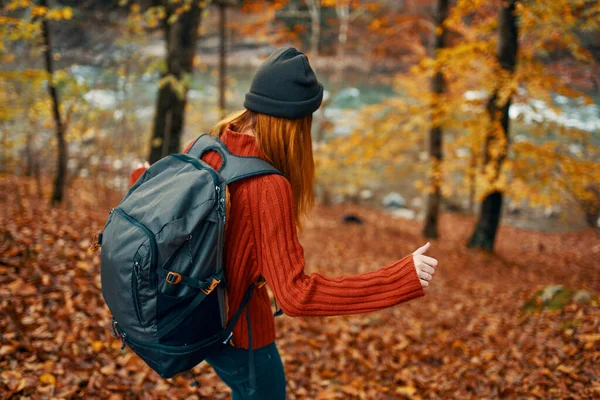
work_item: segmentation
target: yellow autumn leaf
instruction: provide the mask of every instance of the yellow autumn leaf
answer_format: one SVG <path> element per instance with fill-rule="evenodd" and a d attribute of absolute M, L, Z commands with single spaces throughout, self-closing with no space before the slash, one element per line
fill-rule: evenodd
<path fill-rule="evenodd" d="M 32 17 L 43 16 L 47 13 L 48 9 L 46 7 L 38 6 L 33 6 L 31 9 L 31 15 Z"/>
<path fill-rule="evenodd" d="M 412 386 L 401 386 L 397 388 L 396 389 L 396 394 L 399 394 L 407 396 L 413 396 L 416 392 L 416 388 Z"/>
<path fill-rule="evenodd" d="M 600 341 L 600 334 L 583 334 L 585 335 L 580 335 L 579 337 L 582 341 L 591 342 Z"/>
<path fill-rule="evenodd" d="M 85 271 L 89 271 L 90 270 L 90 266 L 87 262 L 80 260 L 81 261 L 77 261 L 76 266 L 81 269 Z"/>
<path fill-rule="evenodd" d="M 56 385 L 56 378 L 53 374 L 49 373 L 43 373 L 39 378 L 39 380 L 41 384 Z"/>
<path fill-rule="evenodd" d="M 354 396 L 358 396 L 362 393 L 358 389 L 351 385 L 344 385 L 341 387 L 341 391 L 349 395 Z"/>
<path fill-rule="evenodd" d="M 8 371 L 3 371 L 0 375 L 1 380 L 3 384 L 7 387 L 14 393 L 21 391 L 25 386 L 26 382 L 21 373 L 18 371 L 6 370 Z"/>
<path fill-rule="evenodd" d="M 101 351 L 104 347 L 104 342 L 100 341 L 93 341 L 91 344 L 92 349 L 97 353 Z"/>
<path fill-rule="evenodd" d="M 72 18 L 73 14 L 72 8 L 68 7 L 62 10 L 62 18 L 68 20 L 69 20 Z"/>
<path fill-rule="evenodd" d="M 113 375 L 115 372 L 115 365 L 116 364 L 112 363 L 111 364 L 104 366 L 101 368 L 100 369 L 101 374 L 106 375 Z"/>
<path fill-rule="evenodd" d="M 561 364 L 556 368 L 556 372 L 557 371 L 568 374 L 572 373 L 574 370 L 574 368 L 572 367 L 566 366 L 562 364 Z"/>

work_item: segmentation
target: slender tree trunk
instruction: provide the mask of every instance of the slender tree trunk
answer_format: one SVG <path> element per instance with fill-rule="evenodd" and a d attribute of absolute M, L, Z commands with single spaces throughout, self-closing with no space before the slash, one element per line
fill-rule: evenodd
<path fill-rule="evenodd" d="M 219 49 L 219 109 L 221 118 L 224 118 L 226 114 L 226 5 L 223 1 L 218 4 L 219 10 L 219 40 L 220 38 Z"/>
<path fill-rule="evenodd" d="M 41 178 L 41 170 L 39 157 L 34 160 L 33 167 L 33 174 L 35 181 L 36 188 L 36 192 L 38 199 L 43 199 L 43 188 Z"/>
<path fill-rule="evenodd" d="M 320 29 L 319 14 L 315 14 L 315 17 L 313 17 L 312 24 L 311 47 L 311 54 L 312 58 L 316 60 L 319 54 L 319 49 Z"/>
<path fill-rule="evenodd" d="M 468 209 L 471 214 L 473 214 L 475 210 L 476 181 L 476 176 L 477 158 L 475 149 L 475 145 L 471 150 L 470 160 L 468 174 L 469 194 L 469 198 Z"/>
<path fill-rule="evenodd" d="M 53 61 L 51 39 L 48 20 L 44 17 L 42 20 L 42 32 L 44 43 L 44 48 L 43 52 L 45 61 L 45 65 L 48 76 L 48 88 L 52 103 L 52 110 L 55 123 L 57 143 L 57 171 L 54 184 L 54 189 L 51 202 L 54 205 L 62 203 L 65 196 L 66 183 L 67 177 L 67 144 L 65 138 L 64 128 L 60 112 L 60 105 L 57 91 L 54 84 L 53 75 L 54 70 L 53 65 Z M 40 6 L 48 8 L 48 0 L 40 0 Z"/>
<path fill-rule="evenodd" d="M 336 8 L 339 24 L 338 41 L 336 71 L 336 79 L 340 85 L 344 82 L 345 65 L 345 57 L 349 26 L 350 18 L 350 3 L 344 4 L 339 3 Z"/>
<path fill-rule="evenodd" d="M 443 135 L 439 113 L 440 97 L 445 91 L 445 81 L 443 75 L 438 66 L 432 79 L 432 124 L 429 135 L 429 153 L 431 165 L 430 191 L 427 196 L 425 222 L 423 230 L 423 235 L 428 238 L 438 238 L 438 219 L 441 200 L 441 164 L 443 157 L 442 139 Z M 443 24 L 448 15 L 448 0 L 437 0 L 436 4 L 435 19 L 436 25 L 433 52 L 436 59 L 439 51 L 445 47 L 447 32 Z"/>
<path fill-rule="evenodd" d="M 309 14 L 311 19 L 311 39 L 310 58 L 311 66 L 314 70 L 318 69 L 316 65 L 318 61 L 319 52 L 321 5 L 320 0 L 304 0 L 309 10 Z M 319 110 L 319 116 L 315 131 L 313 133 L 314 136 L 319 143 L 324 140 L 324 130 L 323 128 L 325 120 L 324 111 L 326 107 L 326 102 L 324 101 Z"/>
<path fill-rule="evenodd" d="M 518 0 L 511 0 L 503 3 L 499 16 L 499 36 L 497 53 L 498 69 L 498 82 L 495 89 L 488 102 L 487 109 L 491 122 L 490 127 L 486 134 L 484 153 L 484 166 L 491 166 L 494 172 L 491 178 L 490 184 L 494 185 L 499 179 L 502 165 L 508 152 L 509 142 L 509 108 L 511 104 L 512 93 L 503 104 L 499 104 L 498 99 L 499 93 L 512 75 L 516 67 L 518 47 L 518 32 L 517 17 L 515 13 L 515 7 Z M 469 247 L 483 248 L 492 252 L 502 212 L 503 194 L 499 189 L 493 189 L 483 200 L 475 229 L 468 243 Z"/>
<path fill-rule="evenodd" d="M 7 165 L 9 157 L 8 156 L 8 147 L 7 143 L 8 139 L 8 132 L 0 127 L 0 174 L 8 171 Z"/>
<path fill-rule="evenodd" d="M 320 29 L 321 9 L 321 0 L 305 0 L 308 8 L 311 20 L 311 42 L 310 53 L 312 60 L 316 61 L 319 54 Z M 314 69 L 314 63 L 313 66 Z"/>
<path fill-rule="evenodd" d="M 166 45 L 166 71 L 161 78 L 170 77 L 179 81 L 184 87 L 183 92 L 178 92 L 172 84 L 166 83 L 159 90 L 154 121 L 153 133 L 150 147 L 149 160 L 151 164 L 169 154 L 180 152 L 180 142 L 184 124 L 184 116 L 188 89 L 186 80 L 191 78 L 198 34 L 204 2 L 200 0 L 191 1 L 190 9 L 181 14 L 174 23 L 169 23 L 168 19 L 174 10 L 167 0 L 156 2 L 167 8 L 167 17 L 163 23 Z"/>
<path fill-rule="evenodd" d="M 34 163 L 33 138 L 33 134 L 29 129 L 26 133 L 26 137 L 25 154 L 26 161 L 25 176 L 28 177 L 32 177 L 34 174 Z"/>

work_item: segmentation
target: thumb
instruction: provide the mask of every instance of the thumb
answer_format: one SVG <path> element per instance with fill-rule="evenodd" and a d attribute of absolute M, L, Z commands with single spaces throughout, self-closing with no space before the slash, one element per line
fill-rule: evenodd
<path fill-rule="evenodd" d="M 414 250 L 413 255 L 422 255 L 426 253 L 429 249 L 430 247 L 430 242 L 427 242 L 427 243 L 419 248 L 415 251 Z"/>

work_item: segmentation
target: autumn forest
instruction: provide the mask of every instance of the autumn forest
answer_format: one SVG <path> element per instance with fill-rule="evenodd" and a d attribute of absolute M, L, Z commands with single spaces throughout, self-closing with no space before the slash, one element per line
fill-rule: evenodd
<path fill-rule="evenodd" d="M 324 90 L 323 102 L 312 119 L 316 203 L 298 234 L 306 256 L 306 272 L 333 277 L 366 273 L 397 260 L 429 241 L 439 267 L 425 297 L 378 312 L 338 317 L 276 318 L 277 342 L 287 376 L 287 397 L 293 399 L 600 399 L 600 2 L 591 0 L 0 0 L 0 397 L 6 399 L 227 399 L 232 393 L 204 361 L 193 369 L 194 383 L 186 374 L 163 380 L 112 334 L 110 312 L 102 298 L 98 233 L 130 187 L 130 173 L 183 150 L 186 145 L 230 113 L 240 110 L 254 73 L 273 49 L 291 45 L 306 54 Z"/>

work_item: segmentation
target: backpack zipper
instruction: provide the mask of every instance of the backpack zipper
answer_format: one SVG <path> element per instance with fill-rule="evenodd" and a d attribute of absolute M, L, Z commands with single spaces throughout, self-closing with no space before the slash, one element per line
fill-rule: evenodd
<path fill-rule="evenodd" d="M 143 320 L 138 297 L 138 285 L 137 280 L 138 278 L 140 265 L 137 259 L 134 263 L 133 273 L 132 280 L 132 295 L 134 304 L 134 308 L 139 321 L 142 326 L 145 324 Z"/>
<path fill-rule="evenodd" d="M 207 340 L 201 341 L 197 343 L 180 345 L 181 346 L 176 346 L 158 343 L 151 343 L 139 341 L 128 336 L 117 326 L 116 328 L 120 335 L 123 342 L 128 342 L 136 346 L 143 348 L 150 349 L 154 349 L 164 351 L 176 355 L 189 353 L 191 351 L 205 347 L 211 344 L 218 343 L 221 341 L 215 337 L 219 335 L 218 333 L 214 336 L 206 339 L 212 339 L 215 341 Z"/>
<path fill-rule="evenodd" d="M 226 222 L 226 214 L 225 195 L 221 197 L 221 188 L 217 186 L 215 187 L 217 198 L 217 221 L 218 227 L 217 250 L 217 264 L 215 270 L 216 273 L 222 273 L 223 269 L 223 255 L 224 251 L 223 247 L 225 239 L 224 236 L 224 229 Z M 219 314 L 223 324 L 226 324 L 227 320 L 227 314 L 220 308 Z M 223 292 L 218 290 L 217 291 L 217 296 L 219 300 L 219 304 L 221 303 L 223 296 Z M 223 276 L 221 286 L 224 286 L 227 281 L 223 272 Z M 223 342 L 223 343 L 227 343 L 231 336 Z"/>
<path fill-rule="evenodd" d="M 178 246 L 164 263 L 161 268 L 162 269 L 168 271 L 170 271 L 170 267 L 174 262 L 177 255 L 182 249 L 186 244 L 190 247 L 190 243 L 193 236 L 194 235 L 190 234 L 188 235 L 187 235 L 184 241 L 180 244 Z M 188 250 L 188 252 L 189 262 L 192 263 L 193 261 L 191 253 L 191 250 Z"/>
<path fill-rule="evenodd" d="M 150 276 L 151 288 L 156 288 L 157 284 L 158 284 L 156 276 L 156 266 L 157 244 L 153 233 L 144 225 L 129 215 L 119 208 L 115 208 L 114 212 L 123 219 L 135 226 L 145 234 L 148 238 L 150 242 L 151 246 L 151 253 Z"/>
<path fill-rule="evenodd" d="M 218 186 L 215 187 L 218 202 L 217 209 L 217 213 L 220 217 L 218 223 L 218 237 L 217 262 L 216 273 L 220 272 L 222 268 L 222 259 L 224 236 L 223 238 L 224 230 L 224 226 L 226 221 L 225 198 L 221 196 L 221 188 Z"/>
<path fill-rule="evenodd" d="M 223 218 L 222 219 L 223 223 L 224 223 L 226 219 L 225 204 L 225 200 L 224 196 L 222 199 L 220 192 L 221 194 L 221 189 L 219 186 L 215 186 L 216 195 L 218 204 L 217 205 L 217 209 L 219 216 Z"/>

